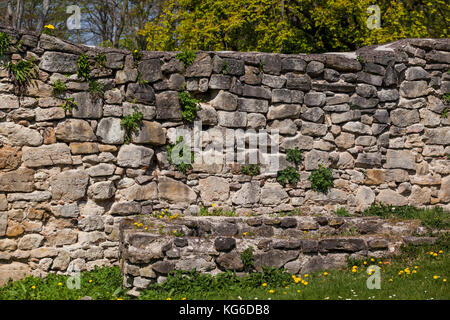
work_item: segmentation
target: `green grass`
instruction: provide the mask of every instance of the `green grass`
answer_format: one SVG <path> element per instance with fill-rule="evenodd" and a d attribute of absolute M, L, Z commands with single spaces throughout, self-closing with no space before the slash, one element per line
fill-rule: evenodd
<path fill-rule="evenodd" d="M 432 245 L 402 248 L 401 254 L 390 259 L 350 261 L 347 267 L 337 270 L 331 270 L 326 273 L 316 272 L 295 278 L 290 273 L 272 269 L 266 269 L 261 273 L 254 273 L 239 277 L 230 272 L 212 276 L 195 272 L 176 272 L 163 284 L 158 284 L 142 292 L 139 299 L 186 299 L 190 300 L 219 299 L 232 300 L 241 299 L 247 300 L 281 299 L 299 300 L 379 299 L 389 300 L 402 299 L 450 299 L 449 283 L 442 280 L 449 278 L 449 238 Z M 84 296 L 90 296 L 95 299 L 130 299 L 121 288 L 122 281 L 118 267 L 94 269 L 94 271 L 81 273 L 81 290 L 69 290 L 66 285 L 67 276 L 51 274 L 45 279 L 30 277 L 23 280 L 9 283 L 0 289 L 0 299 L 79 299 Z M 381 269 L 381 289 L 368 289 L 365 284 L 368 277 L 366 270 L 369 265 L 379 265 Z M 436 256 L 429 254 L 436 251 Z M 410 273 L 404 272 L 407 267 Z"/>
<path fill-rule="evenodd" d="M 450 229 L 450 213 L 445 211 L 441 207 L 419 208 L 411 206 L 393 206 L 381 204 L 375 204 L 362 212 L 362 215 L 367 216 L 378 216 L 387 219 L 391 218 L 408 219 L 416 219 L 421 221 L 423 225 L 431 229 Z"/>
<path fill-rule="evenodd" d="M 221 208 L 213 209 L 212 211 L 208 211 L 208 208 L 202 207 L 201 207 L 198 215 L 201 216 L 220 216 L 235 217 L 239 216 L 235 211 L 229 210 L 225 210 Z"/>

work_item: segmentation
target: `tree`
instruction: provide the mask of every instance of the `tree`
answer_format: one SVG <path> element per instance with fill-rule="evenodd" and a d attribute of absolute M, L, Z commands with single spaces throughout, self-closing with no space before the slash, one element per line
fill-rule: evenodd
<path fill-rule="evenodd" d="M 228 50 L 297 53 L 301 52 L 308 53 L 332 51 L 349 51 L 365 45 L 386 43 L 398 39 L 408 37 L 447 37 L 450 13 L 448 4 L 440 0 L 377 0 L 224 0 L 167 0 L 162 9 L 162 13 L 152 21 L 148 22 L 140 34 L 147 36 L 148 50 L 178 50 L 185 47 L 194 50 Z M 382 13 L 381 29 L 367 29 L 366 22 L 368 17 L 367 8 L 374 4 L 379 5 Z"/>

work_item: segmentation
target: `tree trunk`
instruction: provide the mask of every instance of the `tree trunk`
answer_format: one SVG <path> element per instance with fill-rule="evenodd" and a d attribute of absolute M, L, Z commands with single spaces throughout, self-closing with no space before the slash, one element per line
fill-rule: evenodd
<path fill-rule="evenodd" d="M 18 30 L 22 29 L 21 28 L 24 11 L 24 1 L 22 0 L 17 0 L 16 5 L 16 15 L 15 28 Z"/>
<path fill-rule="evenodd" d="M 36 32 L 40 34 L 42 31 L 45 21 L 45 19 L 49 10 L 49 8 L 50 0 L 43 0 L 43 6 L 42 11 L 36 26 Z"/>

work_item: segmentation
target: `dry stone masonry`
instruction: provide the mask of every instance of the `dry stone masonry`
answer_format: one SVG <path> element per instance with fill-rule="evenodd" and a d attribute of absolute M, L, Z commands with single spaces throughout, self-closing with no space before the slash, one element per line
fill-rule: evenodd
<path fill-rule="evenodd" d="M 40 275 L 50 272 L 69 272 L 119 264 L 119 224 L 125 219 L 167 208 L 174 213 L 195 216 L 203 205 L 235 209 L 237 213 L 262 215 L 298 209 L 308 214 L 327 214 L 343 206 L 352 212 L 361 211 L 376 202 L 397 205 L 437 205 L 450 208 L 450 119 L 446 114 L 448 107 L 443 97 L 450 92 L 450 41 L 446 39 L 406 39 L 388 45 L 362 48 L 355 53 L 299 55 L 228 52 L 198 52 L 193 63 L 187 67 L 170 52 L 142 52 L 142 58 L 135 61 L 131 53 L 123 50 L 79 46 L 49 36 L 15 32 L 0 28 L 11 36 L 12 45 L 8 54 L 14 60 L 34 58 L 39 73 L 19 96 L 6 70 L 0 68 L 0 281 L 26 273 Z M 238 164 L 195 164 L 185 175 L 168 162 L 167 145 L 175 143 L 175 128 L 191 129 L 191 125 L 183 122 L 178 93 L 184 89 L 202 101 L 196 119 L 203 121 L 205 147 L 226 128 L 280 130 L 279 159 L 281 170 L 287 166 L 285 150 L 297 147 L 304 151 L 304 161 L 299 166 L 300 181 L 295 185 L 280 186 L 274 174 L 242 175 Z M 196 244 L 175 239 L 171 247 L 155 251 L 156 260 L 161 261 L 159 274 L 173 265 L 164 262 L 168 254 L 190 266 L 184 259 L 189 250 L 199 250 Z M 333 168 L 334 186 L 327 194 L 312 191 L 308 176 L 320 164 Z M 88 93 L 89 83 L 77 77 L 78 59 L 83 52 L 87 54 L 91 67 L 91 78 L 102 84 L 105 92 L 100 98 Z M 142 113 L 143 119 L 138 131 L 131 134 L 131 143 L 126 144 L 126 132 L 120 121 L 136 109 Z M 52 85 L 58 80 L 66 84 L 66 98 L 72 98 L 76 105 L 72 111 L 62 109 L 65 100 L 54 96 Z M 134 286 L 141 286 L 154 277 L 151 268 L 148 276 L 139 274 L 130 266 L 126 274 L 136 276 Z M 228 256 L 219 255 L 215 263 L 226 265 L 236 263 L 231 250 Z M 217 267 L 210 255 L 200 262 L 191 262 L 214 271 Z M 357 252 L 370 247 L 370 241 L 356 241 Z M 298 250 L 282 259 L 284 265 L 297 257 Z M 244 222 L 235 222 L 232 229 L 244 230 Z M 240 249 L 249 245 L 240 238 L 235 245 Z M 96 58 L 102 52 L 105 56 L 104 64 L 97 63 Z M 318 250 L 328 250 L 327 242 L 319 242 Z M 216 241 L 211 238 L 203 243 L 208 249 Z M 126 250 L 135 247 L 136 238 Z M 305 247 L 295 242 L 296 249 Z M 162 247 L 163 240 L 154 239 Z"/>

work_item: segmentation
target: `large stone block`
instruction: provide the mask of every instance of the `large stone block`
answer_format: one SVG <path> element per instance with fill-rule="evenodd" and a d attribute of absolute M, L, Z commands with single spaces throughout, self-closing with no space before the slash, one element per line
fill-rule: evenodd
<path fill-rule="evenodd" d="M 274 106 L 270 106 L 268 111 L 267 118 L 269 120 L 292 118 L 297 119 L 300 115 L 302 110 L 300 105 L 294 104 L 282 104 L 284 105 Z"/>
<path fill-rule="evenodd" d="M 152 83 L 161 79 L 162 79 L 161 64 L 160 60 L 158 59 L 151 59 L 147 60 L 144 60 L 138 63 L 138 70 L 142 76 L 142 80 L 144 80 Z"/>
<path fill-rule="evenodd" d="M 32 192 L 34 189 L 34 175 L 35 171 L 30 169 L 21 168 L 17 169 L 18 170 L 2 173 L 0 173 L 0 191 L 7 192 Z"/>
<path fill-rule="evenodd" d="M 20 166 L 22 153 L 19 149 L 5 145 L 4 145 L 0 147 L 0 169 L 15 169 Z"/>
<path fill-rule="evenodd" d="M 158 185 L 158 192 L 160 199 L 166 200 L 172 203 L 193 203 L 196 201 L 197 197 L 196 193 L 188 186 L 182 182 L 166 177 L 167 178 L 160 178 Z"/>
<path fill-rule="evenodd" d="M 47 166 L 56 165 L 68 165 L 72 164 L 72 159 L 70 150 L 66 143 L 56 143 L 58 144 L 45 145 L 38 147 L 24 147 L 23 150 L 22 160 L 25 166 L 32 168 L 35 167 Z"/>
<path fill-rule="evenodd" d="M 79 56 L 71 54 L 59 52 L 54 52 L 48 51 L 43 54 L 39 67 L 42 71 L 55 72 L 64 74 L 69 73 L 73 73 L 77 72 L 78 68 L 77 61 Z"/>
<path fill-rule="evenodd" d="M 87 121 L 78 119 L 68 119 L 63 122 L 59 123 L 56 128 L 55 132 L 57 140 L 68 142 L 77 141 L 96 141 L 96 137 L 94 133 L 92 128 Z"/>
<path fill-rule="evenodd" d="M 200 192 L 201 199 L 205 205 L 209 205 L 215 201 L 226 201 L 229 197 L 229 193 L 230 189 L 229 184 L 226 179 L 219 177 L 211 176 L 204 179 L 199 180 L 199 184 Z"/>
<path fill-rule="evenodd" d="M 276 205 L 281 203 L 284 199 L 288 198 L 288 195 L 282 186 L 278 183 L 265 183 L 265 185 L 261 189 L 261 193 L 260 202 L 264 205 Z"/>
<path fill-rule="evenodd" d="M 111 144 L 123 144 L 125 135 L 125 130 L 121 124 L 121 119 L 117 118 L 102 118 L 98 124 L 96 134 L 99 138 L 102 143 Z"/>
<path fill-rule="evenodd" d="M 0 138 L 5 142 L 13 146 L 38 146 L 42 144 L 43 138 L 40 133 L 36 130 L 30 129 L 21 125 L 10 122 L 0 122 Z"/>
<path fill-rule="evenodd" d="M 50 183 L 53 201 L 54 200 L 73 201 L 81 199 L 85 196 L 86 190 L 87 185 L 89 180 L 89 176 L 86 171 L 82 170 L 68 170 L 62 172 L 55 176 L 50 179 Z"/>
<path fill-rule="evenodd" d="M 143 121 L 137 131 L 132 133 L 132 142 L 139 144 L 150 144 L 156 146 L 163 145 L 166 143 L 166 139 L 165 132 L 162 126 L 157 122 Z"/>
<path fill-rule="evenodd" d="M 174 91 L 166 91 L 156 95 L 156 118 L 162 120 L 180 120 L 182 119 L 180 102 L 179 104 L 178 92 Z"/>
<path fill-rule="evenodd" d="M 416 169 L 415 159 L 415 155 L 410 151 L 406 150 L 393 150 L 389 149 L 387 152 L 386 157 L 386 163 L 385 167 L 388 168 L 396 168 L 414 170 Z"/>
<path fill-rule="evenodd" d="M 73 117 L 78 118 L 97 119 L 102 117 L 103 111 L 103 103 L 102 99 L 93 97 L 90 93 L 86 92 L 80 92 L 75 94 L 74 92 L 73 97 L 77 105 L 73 108 L 72 113 Z"/>
<path fill-rule="evenodd" d="M 141 146 L 130 144 L 128 145 L 123 145 L 120 149 L 117 158 L 117 164 L 122 167 L 132 167 L 130 168 L 148 167 L 149 166 L 153 157 L 154 153 L 152 149 Z"/>
<path fill-rule="evenodd" d="M 260 188 L 259 181 L 253 181 L 244 184 L 241 189 L 236 192 L 232 197 L 232 201 L 233 203 L 238 205 L 249 204 L 253 204 L 258 202 L 260 198 Z"/>

